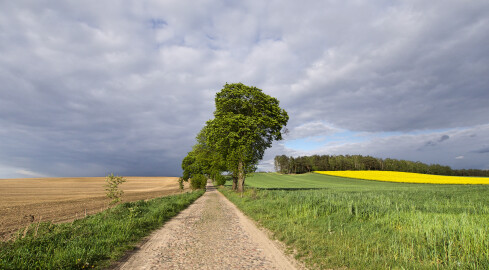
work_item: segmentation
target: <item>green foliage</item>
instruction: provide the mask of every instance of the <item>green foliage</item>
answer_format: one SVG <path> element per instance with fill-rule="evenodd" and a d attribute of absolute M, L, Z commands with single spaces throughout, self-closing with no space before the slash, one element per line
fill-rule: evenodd
<path fill-rule="evenodd" d="M 429 174 L 455 176 L 489 176 L 489 170 L 477 170 L 473 169 L 467 170 L 454 170 L 448 166 L 444 166 L 437 164 L 426 164 L 418 161 L 416 162 L 404 160 L 390 159 L 391 158 L 383 159 L 369 156 L 355 155 L 320 155 L 293 157 L 289 157 L 283 155 L 274 157 L 275 171 L 285 174 L 297 174 L 315 171 L 361 170 L 373 170 L 396 171 Z"/>
<path fill-rule="evenodd" d="M 106 196 L 110 199 L 111 199 L 110 203 L 111 205 L 116 204 L 122 200 L 123 191 L 124 190 L 120 189 L 119 185 L 127 181 L 126 180 L 125 178 L 120 176 L 115 176 L 112 174 L 106 176 L 106 190 Z"/>
<path fill-rule="evenodd" d="M 198 191 L 172 196 L 163 197 L 147 201 L 140 201 L 120 204 L 103 212 L 69 223 L 54 224 L 45 222 L 40 224 L 36 235 L 36 224 L 32 224 L 24 238 L 8 242 L 0 242 L 0 269 L 74 269 L 93 268 L 104 269 L 113 261 L 117 260 L 128 250 L 133 249 L 133 245 L 149 234 L 153 230 L 159 228 L 165 222 L 185 208 L 202 195 L 204 191 Z"/>
<path fill-rule="evenodd" d="M 215 176 L 214 180 L 214 184 L 217 186 L 221 186 L 225 184 L 226 183 L 226 179 L 223 175 L 219 174 Z"/>
<path fill-rule="evenodd" d="M 196 174 L 190 179 L 190 183 L 191 187 L 193 190 L 198 189 L 205 189 L 207 182 L 207 177 L 201 174 Z"/>
<path fill-rule="evenodd" d="M 289 118 L 285 110 L 280 108 L 278 100 L 265 94 L 259 88 L 247 86 L 241 83 L 226 84 L 222 90 L 217 94 L 215 99 L 216 109 L 214 113 L 215 118 L 208 121 L 204 127 L 197 136 L 197 142 L 192 149 L 182 161 L 183 181 L 187 181 L 199 174 L 205 175 L 214 180 L 224 171 L 228 171 L 233 177 L 233 188 L 243 191 L 245 175 L 255 171 L 258 163 L 263 157 L 264 151 L 271 146 L 273 141 L 282 139 L 282 130 Z"/>
<path fill-rule="evenodd" d="M 203 174 L 213 178 L 213 176 L 219 174 L 226 169 L 223 161 L 216 151 L 208 145 L 205 142 L 206 127 L 204 127 L 197 136 L 197 144 L 194 145 L 192 151 L 188 153 L 182 162 L 183 175 L 181 179 L 184 181 L 187 181 L 195 175 L 199 174 Z"/>
<path fill-rule="evenodd" d="M 256 169 L 256 165 L 263 157 L 264 151 L 271 146 L 273 141 L 282 139 L 282 129 L 287 123 L 289 118 L 286 111 L 280 108 L 278 100 L 263 93 L 261 89 L 247 86 L 241 83 L 234 84 L 226 84 L 222 90 L 217 94 L 215 99 L 216 109 L 214 113 L 214 119 L 208 121 L 204 132 L 205 144 L 215 151 L 221 159 L 225 161 L 226 169 L 238 179 L 239 183 L 238 189 L 243 189 L 245 174 L 252 172 Z"/>
<path fill-rule="evenodd" d="M 183 190 L 184 188 L 184 182 L 183 184 L 184 180 L 183 177 L 180 177 L 178 180 L 179 185 L 179 189 Z"/>
<path fill-rule="evenodd" d="M 313 174 L 298 175 L 256 174 L 247 183 L 252 186 L 256 183 L 277 190 L 249 189 L 242 197 L 224 188 L 219 189 L 247 214 L 272 231 L 278 239 L 285 242 L 298 251 L 298 255 L 312 268 L 395 269 L 489 269 L 489 263 L 489 187 L 485 186 L 410 184 L 374 182 Z M 311 189 L 315 186 L 321 189 Z"/>

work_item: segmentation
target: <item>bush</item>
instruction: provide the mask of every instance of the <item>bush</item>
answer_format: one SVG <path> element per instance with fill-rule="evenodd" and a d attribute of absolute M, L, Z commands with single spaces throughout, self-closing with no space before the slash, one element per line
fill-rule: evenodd
<path fill-rule="evenodd" d="M 182 191 L 184 188 L 184 183 L 183 182 L 185 181 L 183 177 L 181 177 L 178 179 L 179 187 Z"/>
<path fill-rule="evenodd" d="M 214 181 L 216 186 L 221 186 L 225 184 L 226 183 L 226 179 L 223 175 L 219 174 L 218 173 L 215 177 Z"/>
<path fill-rule="evenodd" d="M 193 190 L 198 189 L 205 189 L 205 187 L 207 183 L 207 177 L 201 174 L 195 174 L 190 180 L 191 187 Z"/>
<path fill-rule="evenodd" d="M 106 196 L 110 199 L 111 199 L 110 205 L 116 204 L 122 200 L 123 190 L 119 187 L 122 183 L 126 182 L 126 178 L 119 176 L 115 176 L 112 174 L 106 176 L 106 186 L 105 184 L 106 190 Z"/>

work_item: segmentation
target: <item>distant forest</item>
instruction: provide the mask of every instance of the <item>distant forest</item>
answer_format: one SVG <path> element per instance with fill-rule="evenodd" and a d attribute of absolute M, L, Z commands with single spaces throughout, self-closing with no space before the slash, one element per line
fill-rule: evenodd
<path fill-rule="evenodd" d="M 353 155 L 337 155 L 333 156 L 327 155 L 319 155 L 296 157 L 290 157 L 283 155 L 275 157 L 274 162 L 276 171 L 283 174 L 300 174 L 315 171 L 328 171 L 351 170 L 373 170 L 394 171 L 407 172 L 453 176 L 489 176 L 489 170 L 467 169 L 455 170 L 450 167 L 437 164 L 426 164 L 418 161 L 414 162 L 412 161 L 392 159 L 388 158 L 386 159 L 376 158 L 371 156 Z"/>

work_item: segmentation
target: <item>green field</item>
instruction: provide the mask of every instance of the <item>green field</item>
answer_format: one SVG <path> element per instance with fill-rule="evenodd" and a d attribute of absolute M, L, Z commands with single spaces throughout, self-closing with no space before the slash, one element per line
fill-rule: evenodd
<path fill-rule="evenodd" d="M 350 181 L 346 181 L 346 178 L 327 175 L 323 175 L 314 173 L 310 173 L 293 175 L 284 175 L 276 173 L 256 173 L 246 177 L 246 186 L 264 189 L 297 189 L 344 188 L 367 189 L 408 189 L 413 188 L 413 184 L 405 183 L 399 183 L 383 182 L 355 179 L 347 179 Z"/>
<path fill-rule="evenodd" d="M 260 173 L 246 179 L 248 189 L 242 197 L 224 188 L 220 190 L 248 215 L 272 231 L 278 239 L 286 242 L 309 267 L 322 269 L 344 267 L 359 269 L 437 269 L 489 269 L 489 186 L 412 184 L 394 183 L 351 179 L 316 174 L 294 175 L 264 174 Z"/>

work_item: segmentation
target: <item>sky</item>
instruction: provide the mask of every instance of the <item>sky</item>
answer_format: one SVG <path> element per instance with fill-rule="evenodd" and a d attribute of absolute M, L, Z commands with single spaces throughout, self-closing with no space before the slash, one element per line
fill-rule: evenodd
<path fill-rule="evenodd" d="M 358 154 L 434 163 L 460 168 L 489 169 L 489 1 L 427 1 L 421 0 L 399 1 L 376 0 L 368 1 L 238 1 L 211 0 L 195 1 L 29 1 L 0 1 L 0 148 L 0 178 L 39 177 L 101 176 L 111 173 L 129 176 L 181 176 L 181 161 L 191 149 L 197 133 L 213 115 L 215 94 L 227 83 L 239 82 L 262 89 L 265 93 L 277 98 L 290 117 L 287 136 L 267 150 L 258 170 L 272 172 L 274 155 L 299 156 L 317 154 Z"/>

